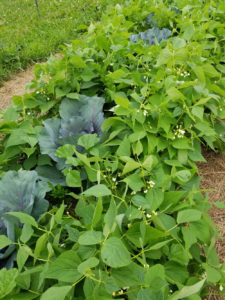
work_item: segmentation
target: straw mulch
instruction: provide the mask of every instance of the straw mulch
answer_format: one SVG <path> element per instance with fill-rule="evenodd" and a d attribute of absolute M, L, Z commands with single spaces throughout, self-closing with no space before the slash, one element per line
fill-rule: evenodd
<path fill-rule="evenodd" d="M 221 153 L 215 153 L 211 151 L 204 151 L 203 154 L 207 162 L 208 163 L 202 163 L 198 164 L 199 170 L 199 174 L 203 177 L 201 183 L 201 189 L 210 189 L 209 194 L 210 202 L 213 208 L 208 212 L 214 222 L 220 233 L 220 237 L 216 243 L 216 247 L 219 257 L 221 263 L 225 261 L 225 209 L 218 209 L 212 204 L 217 201 L 225 203 L 225 152 Z M 224 298 L 218 295 L 215 291 L 211 291 L 207 299 L 210 300 L 223 300 Z"/>

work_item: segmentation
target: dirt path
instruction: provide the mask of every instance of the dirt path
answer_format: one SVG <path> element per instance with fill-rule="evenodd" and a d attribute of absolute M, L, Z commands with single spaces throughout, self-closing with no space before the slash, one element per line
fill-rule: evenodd
<path fill-rule="evenodd" d="M 13 78 L 5 83 L 3 87 L 0 87 L 0 110 L 4 109 L 9 106 L 12 102 L 12 96 L 15 95 L 23 95 L 26 83 L 27 83 L 33 79 L 33 65 L 26 70 L 26 71 L 15 74 L 14 78 Z"/>
<path fill-rule="evenodd" d="M 32 64 L 29 68 L 24 71 L 14 74 L 13 78 L 10 80 L 5 82 L 3 86 L 1 87 L 0 88 L 0 110 L 7 108 L 8 106 L 12 104 L 12 99 L 13 95 L 18 95 L 20 96 L 24 94 L 25 87 L 26 83 L 30 82 L 34 77 L 33 73 L 34 67 Z M 58 53 L 53 54 L 55 57 L 62 58 L 64 54 Z M 38 63 L 43 63 L 46 61 L 41 61 Z"/>
<path fill-rule="evenodd" d="M 202 163 L 198 164 L 199 170 L 199 174 L 203 177 L 201 183 L 201 189 L 210 189 L 209 195 L 210 203 L 212 204 L 217 201 L 225 203 L 225 152 L 217 154 L 211 151 L 204 151 L 203 154 L 207 162 L 208 163 Z M 217 240 L 216 245 L 217 252 L 221 263 L 225 262 L 225 209 L 219 209 L 214 206 L 214 207 L 208 212 L 215 224 L 218 229 L 221 237 Z M 205 299 L 210 300 L 223 300 L 224 298 L 216 293 L 216 292 L 210 289 L 209 296 Z"/>
<path fill-rule="evenodd" d="M 202 163 L 198 164 L 200 174 L 203 178 L 201 182 L 201 189 L 209 189 L 209 199 L 211 204 L 218 201 L 225 203 L 225 152 L 221 153 L 215 153 L 211 151 L 203 152 L 203 154 L 208 163 Z M 209 213 L 220 232 L 221 237 L 216 244 L 217 251 L 218 251 L 221 262 L 225 261 L 225 209 L 219 209 L 214 206 L 209 212 Z"/>

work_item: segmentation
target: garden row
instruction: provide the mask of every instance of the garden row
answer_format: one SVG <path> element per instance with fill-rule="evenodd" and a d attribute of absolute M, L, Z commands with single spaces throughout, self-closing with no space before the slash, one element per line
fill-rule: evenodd
<path fill-rule="evenodd" d="M 133 0 L 109 9 L 100 22 L 91 24 L 80 39 L 63 48 L 63 58 L 52 57 L 45 65 L 37 65 L 35 69 L 36 79 L 29 83 L 34 92 L 13 98 L 13 105 L 4 111 L 0 129 L 2 136 L 0 162 L 2 178 L 0 182 L 0 245 L 1 279 L 0 283 L 1 299 L 71 299 L 103 300 L 118 299 L 197 300 L 206 297 L 208 287 L 214 288 L 217 295 L 223 292 L 225 265 L 220 263 L 214 247 L 218 234 L 212 221 L 206 213 L 210 208 L 206 191 L 201 190 L 196 162 L 205 161 L 201 153 L 202 145 L 221 152 L 225 147 L 225 126 L 222 121 L 225 117 L 225 70 L 223 54 L 224 48 L 224 1 L 172 1 L 168 3 Z M 218 207 L 224 206 L 219 202 Z"/>

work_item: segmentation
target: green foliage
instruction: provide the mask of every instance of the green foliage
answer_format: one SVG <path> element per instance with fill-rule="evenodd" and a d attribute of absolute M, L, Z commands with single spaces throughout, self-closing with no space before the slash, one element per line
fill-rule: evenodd
<path fill-rule="evenodd" d="M 37 224 L 34 218 L 38 219 L 42 213 L 46 212 L 48 208 L 48 202 L 44 198 L 46 194 L 50 189 L 47 183 L 39 181 L 37 173 L 34 171 L 9 171 L 4 174 L 0 183 L 0 231 L 1 235 L 0 238 L 0 257 L 1 265 L 5 265 L 9 267 L 13 265 L 15 245 L 12 244 L 16 239 L 17 220 L 28 225 L 37 227 Z M 1 234 L 6 234 L 9 237 L 7 238 Z"/>
<path fill-rule="evenodd" d="M 28 67 L 32 63 L 46 59 L 52 54 L 59 51 L 62 44 L 67 43 L 76 38 L 86 30 L 88 25 L 93 21 L 98 19 L 108 4 L 108 0 L 79 0 L 75 1 L 65 0 L 61 1 L 57 0 L 50 1 L 46 0 L 38 0 L 40 15 L 39 20 L 34 0 L 11 0 L 13 1 L 2 0 L 0 3 L 0 11 L 3 12 L 0 16 L 0 84 L 14 73 Z M 111 4 L 123 1 L 118 1 L 112 0 Z M 87 25 L 79 26 L 83 23 Z"/>
<path fill-rule="evenodd" d="M 83 146 L 85 148 L 94 146 L 98 141 L 96 134 L 100 135 L 101 131 L 101 126 L 104 120 L 104 118 L 102 110 L 104 102 L 104 98 L 94 97 L 89 97 L 82 95 L 77 95 L 77 101 L 69 99 L 63 99 L 59 107 L 59 112 L 61 119 L 55 118 L 48 119 L 43 122 L 44 128 L 39 133 L 38 137 L 41 154 L 50 156 L 52 160 L 58 163 L 56 168 L 61 169 L 65 166 L 64 162 L 67 157 L 71 154 L 58 151 L 56 154 L 56 150 L 62 145 L 71 144 Z M 89 134 L 91 135 L 86 137 L 86 143 L 84 134 Z M 66 163 L 71 164 L 71 163 L 67 158 Z M 65 159 L 60 159 L 55 155 Z M 72 176 L 71 171 L 68 176 Z M 75 176 L 75 170 L 72 175 Z"/>
<path fill-rule="evenodd" d="M 218 234 L 207 212 L 210 208 L 207 194 L 202 194 L 196 161 L 204 161 L 201 151 L 202 144 L 218 151 L 224 149 L 224 89 L 225 85 L 222 53 L 224 45 L 224 29 L 219 25 L 224 22 L 224 6 L 222 2 L 210 0 L 203 5 L 200 1 L 174 1 L 169 5 L 160 1 L 154 2 L 132 0 L 108 10 L 99 23 L 91 24 L 83 38 L 66 47 L 62 59 L 52 58 L 44 65 L 36 66 L 36 79 L 29 85 L 35 91 L 20 97 L 14 97 L 14 107 L 4 113 L 0 129 L 5 136 L 1 142 L 2 153 L 0 159 L 2 174 L 13 167 L 17 161 L 20 169 L 38 169 L 40 177 L 55 185 L 60 184 L 72 203 L 67 206 L 63 203 L 60 190 L 58 203 L 42 216 L 38 222 L 20 213 L 16 215 L 24 225 L 14 244 L 17 249 L 17 262 L 18 272 L 11 295 L 16 298 L 22 291 L 29 300 L 31 292 L 42 299 L 48 298 L 100 300 L 115 299 L 191 299 L 201 299 L 205 297 L 209 285 L 219 294 L 225 281 L 224 264 L 220 264 L 214 247 Z M 95 99 L 95 114 L 103 110 L 105 119 L 101 127 L 103 132 L 100 137 L 98 131 L 85 131 L 80 127 L 72 127 L 72 131 L 79 129 L 79 137 L 75 140 L 69 139 L 59 145 L 55 141 L 62 127 L 62 119 L 66 120 L 78 115 L 72 107 L 85 104 L 86 99 Z M 167 28 L 173 33 L 169 39 L 155 45 L 144 44 L 141 40 L 131 44 L 130 36 L 146 30 L 147 18 L 152 12 L 160 28 Z M 43 151 L 43 133 L 47 131 L 44 141 L 49 146 Z M 4 247 L 9 241 L 4 237 L 1 242 Z M 63 161 L 57 171 L 54 163 Z M 100 105 L 97 99 L 106 99 Z M 68 109 L 61 108 L 68 102 Z M 87 115 L 91 110 L 91 106 L 86 111 Z"/>

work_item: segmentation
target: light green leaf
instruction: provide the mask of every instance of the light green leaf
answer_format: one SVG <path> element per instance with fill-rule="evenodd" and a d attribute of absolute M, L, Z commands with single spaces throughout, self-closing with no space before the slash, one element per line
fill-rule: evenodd
<path fill-rule="evenodd" d="M 87 159 L 87 156 L 76 151 L 75 150 L 76 155 L 83 163 L 89 167 L 91 167 L 90 162 L 88 157 Z"/>
<path fill-rule="evenodd" d="M 166 48 L 162 50 L 157 60 L 157 66 L 160 66 L 166 64 L 170 61 L 171 61 L 172 55 L 173 55 L 171 51 L 167 48 Z"/>
<path fill-rule="evenodd" d="M 87 260 L 81 263 L 78 267 L 78 272 L 79 272 L 84 275 L 88 270 L 93 268 L 97 266 L 99 264 L 99 260 L 97 258 L 93 257 L 92 257 Z"/>
<path fill-rule="evenodd" d="M 165 132 L 168 133 L 170 129 L 171 123 L 172 125 L 173 119 L 171 117 L 161 114 L 163 115 L 160 115 L 158 123 L 158 128 L 160 128 L 164 129 Z"/>
<path fill-rule="evenodd" d="M 200 221 L 191 222 L 190 225 L 190 229 L 193 234 L 201 241 L 207 244 L 210 243 L 211 233 L 210 234 L 210 229 L 207 222 L 203 219 L 198 220 Z"/>
<path fill-rule="evenodd" d="M 189 228 L 185 226 L 186 227 L 182 227 L 182 230 L 183 238 L 185 242 L 185 247 L 188 251 L 190 247 L 197 242 L 197 240 L 194 234 Z"/>
<path fill-rule="evenodd" d="M 33 217 L 25 213 L 19 212 L 9 212 L 8 214 L 12 215 L 13 216 L 14 216 L 19 219 L 21 223 L 26 224 L 32 225 L 33 226 L 37 228 L 38 228 L 38 224 L 37 223 Z"/>
<path fill-rule="evenodd" d="M 25 249 L 27 249 L 23 246 L 20 246 L 20 247 L 17 253 L 17 263 L 19 271 L 21 271 L 23 267 L 29 256 L 29 255 Z"/>
<path fill-rule="evenodd" d="M 207 278 L 207 282 L 208 281 L 215 283 L 220 281 L 221 277 L 221 273 L 216 269 L 210 266 L 205 263 L 204 262 L 203 266 L 206 271 Z"/>
<path fill-rule="evenodd" d="M 140 130 L 142 131 L 138 131 L 133 133 L 129 136 L 129 140 L 132 144 L 133 143 L 144 138 L 146 135 L 146 131 Z"/>
<path fill-rule="evenodd" d="M 129 107 L 129 100 L 124 98 L 117 95 L 116 94 L 115 99 L 116 104 L 122 107 L 127 108 Z"/>
<path fill-rule="evenodd" d="M 181 266 L 181 265 L 177 263 L 172 261 L 169 261 L 164 264 L 164 266 L 166 271 L 166 275 L 173 280 L 178 284 L 182 283 L 182 284 L 188 279 L 189 275 L 189 274 L 187 271 L 187 270 L 186 266 Z"/>
<path fill-rule="evenodd" d="M 183 39 L 178 37 L 174 37 L 172 40 L 172 44 L 174 48 L 174 49 L 178 49 L 182 48 L 186 46 L 186 41 Z"/>
<path fill-rule="evenodd" d="M 0 235 L 0 250 L 12 244 L 12 241 L 9 239 L 4 235 Z"/>
<path fill-rule="evenodd" d="M 75 146 L 73 145 L 68 144 L 64 145 L 58 148 L 56 152 L 56 156 L 58 157 L 67 159 L 69 157 L 73 156 L 75 152 Z"/>
<path fill-rule="evenodd" d="M 71 57 L 69 61 L 75 68 L 85 68 L 86 66 L 85 62 L 83 60 L 80 56 L 76 55 L 75 55 L 71 56 Z"/>
<path fill-rule="evenodd" d="M 184 101 L 185 97 L 179 90 L 174 87 L 172 87 L 168 89 L 167 92 L 169 99 L 172 99 L 173 101 L 176 100 L 183 99 Z"/>
<path fill-rule="evenodd" d="M 90 196 L 101 197 L 111 195 L 111 191 L 106 187 L 107 186 L 103 184 L 99 184 L 97 185 L 96 185 L 90 188 L 83 192 L 84 195 L 86 196 Z"/>
<path fill-rule="evenodd" d="M 105 226 L 104 227 L 104 231 L 103 229 L 104 236 L 107 236 L 112 230 L 114 224 L 116 220 L 117 210 L 117 208 L 114 199 L 111 199 L 110 205 L 109 208 L 104 217 Z"/>
<path fill-rule="evenodd" d="M 39 237 L 36 243 L 35 249 L 34 252 L 35 262 L 36 260 L 44 249 L 46 248 L 46 244 L 48 239 L 48 233 L 45 233 Z"/>
<path fill-rule="evenodd" d="M 176 172 L 174 175 L 174 181 L 180 184 L 184 184 L 188 182 L 191 178 L 191 172 L 187 170 L 183 170 Z"/>
<path fill-rule="evenodd" d="M 133 197 L 132 198 L 132 203 L 137 207 L 141 207 L 143 209 L 149 209 L 150 207 L 150 205 L 144 196 L 140 194 L 138 194 Z"/>
<path fill-rule="evenodd" d="M 163 247 L 173 240 L 174 239 L 170 239 L 162 242 L 157 243 L 149 248 L 149 250 L 157 250 Z"/>
<path fill-rule="evenodd" d="M 71 170 L 67 173 L 66 178 L 66 180 L 67 186 L 72 187 L 81 187 L 81 179 L 80 172 L 76 170 Z"/>
<path fill-rule="evenodd" d="M 123 170 L 123 175 L 136 169 L 140 167 L 140 163 L 135 161 L 136 160 L 130 159 L 129 160 L 126 164 Z"/>
<path fill-rule="evenodd" d="M 141 190 L 143 188 L 144 184 L 142 179 L 140 175 L 141 174 L 137 174 L 135 173 L 127 177 L 122 181 L 125 182 L 126 182 L 129 187 L 134 191 L 136 192 Z"/>
<path fill-rule="evenodd" d="M 15 108 L 12 105 L 10 106 L 4 111 L 3 118 L 4 120 L 9 122 L 11 121 L 15 121 L 17 120 L 19 115 L 18 114 Z"/>
<path fill-rule="evenodd" d="M 119 238 L 115 237 L 111 237 L 105 242 L 101 250 L 101 257 L 104 263 L 109 266 L 113 268 L 117 268 L 125 266 L 130 264 L 131 262 L 131 258 L 129 253 L 127 249 Z"/>
<path fill-rule="evenodd" d="M 126 138 L 122 141 L 121 142 L 119 148 L 117 150 L 117 155 L 120 156 L 125 156 L 130 157 L 131 154 L 130 149 L 130 143 L 128 138 Z"/>
<path fill-rule="evenodd" d="M 102 197 L 99 197 L 97 204 L 95 208 L 95 209 L 92 222 L 92 228 L 96 228 L 95 227 L 98 223 L 100 220 L 102 216 L 103 207 L 102 202 Z"/>
<path fill-rule="evenodd" d="M 4 297 L 10 293 L 16 286 L 16 282 L 15 281 L 18 274 L 18 270 L 14 269 L 7 270 L 4 268 L 3 267 L 0 271 L 0 299 L 4 299 Z"/>
<path fill-rule="evenodd" d="M 137 142 L 132 145 L 133 150 L 133 154 L 139 156 L 143 151 L 143 146 L 141 141 L 139 139 Z"/>
<path fill-rule="evenodd" d="M 195 284 L 190 286 L 185 286 L 179 291 L 173 295 L 170 299 L 171 300 L 176 300 L 183 299 L 187 297 L 195 294 L 199 292 L 203 286 L 205 282 L 205 279 L 202 280 Z"/>
<path fill-rule="evenodd" d="M 143 167 L 144 168 L 149 171 L 151 171 L 153 167 L 154 168 L 155 167 L 158 161 L 156 157 L 157 156 L 151 155 L 150 155 L 146 157 L 142 165 Z"/>
<path fill-rule="evenodd" d="M 216 134 L 215 130 L 211 128 L 211 126 L 206 122 L 199 122 L 195 124 L 195 128 L 197 128 L 200 132 L 199 136 L 200 135 L 205 136 L 215 136 Z"/>
<path fill-rule="evenodd" d="M 146 199 L 150 207 L 150 210 L 153 211 L 157 210 L 163 202 L 164 198 L 164 194 L 161 189 L 150 189 L 146 195 Z"/>
<path fill-rule="evenodd" d="M 109 78 L 114 81 L 116 81 L 121 78 L 122 78 L 127 74 L 121 69 L 119 69 L 115 71 L 114 72 L 107 75 L 107 78 Z"/>
<path fill-rule="evenodd" d="M 23 129 L 17 128 L 19 129 L 14 130 L 7 141 L 6 146 L 6 148 L 13 146 L 16 146 L 24 144 L 30 144 L 31 147 L 34 147 L 37 142 L 38 141 L 36 136 L 34 135 L 28 135 L 24 129 Z"/>
<path fill-rule="evenodd" d="M 225 203 L 223 202 L 213 202 L 213 203 L 216 207 L 221 209 L 225 209 Z"/>
<path fill-rule="evenodd" d="M 217 71 L 211 64 L 207 63 L 208 64 L 204 64 L 203 67 L 204 73 L 211 78 L 218 77 L 220 77 L 220 73 L 218 72 Z"/>
<path fill-rule="evenodd" d="M 196 106 L 192 108 L 192 114 L 201 120 L 203 120 L 204 108 L 200 106 Z"/>
<path fill-rule="evenodd" d="M 71 290 L 72 286 L 63 286 L 59 287 L 51 287 L 45 291 L 42 295 L 40 299 L 43 300 L 64 300 L 69 292 Z"/>
<path fill-rule="evenodd" d="M 187 266 L 189 261 L 189 258 L 186 250 L 182 245 L 178 244 L 172 244 L 170 250 L 170 252 L 168 257 L 169 261 L 174 261 L 180 264 L 180 265 L 184 265 Z"/>
<path fill-rule="evenodd" d="M 177 220 L 178 224 L 189 222 L 194 222 L 200 220 L 202 215 L 201 211 L 194 209 L 184 209 L 186 210 L 179 211 L 177 216 Z"/>
<path fill-rule="evenodd" d="M 31 237 L 34 231 L 32 228 L 33 227 L 29 224 L 24 224 L 20 238 L 20 240 L 24 243 L 26 243 Z"/>
<path fill-rule="evenodd" d="M 102 242 L 104 238 L 102 233 L 101 231 L 97 231 L 91 230 L 92 231 L 87 231 L 85 232 L 79 237 L 78 242 L 81 245 L 93 245 L 98 244 Z"/>
<path fill-rule="evenodd" d="M 137 295 L 137 300 L 148 300 L 152 298 L 153 300 L 152 295 L 152 294 L 149 289 L 143 288 L 141 289 L 140 289 Z"/>
<path fill-rule="evenodd" d="M 99 142 L 99 137 L 98 139 L 97 134 L 85 134 L 80 137 L 78 141 L 78 145 L 82 146 L 83 147 L 87 150 L 91 148 Z"/>
<path fill-rule="evenodd" d="M 183 34 L 183 38 L 187 40 L 188 41 L 190 40 L 195 32 L 195 29 L 193 24 L 189 23 L 189 25 L 185 27 L 184 33 Z"/>
<path fill-rule="evenodd" d="M 66 95 L 67 98 L 72 99 L 79 100 L 79 95 L 76 93 L 70 93 Z"/>
<path fill-rule="evenodd" d="M 180 138 L 178 138 L 174 140 L 172 144 L 174 148 L 179 149 L 190 149 L 191 151 L 192 147 L 190 144 L 190 140 L 185 137 L 182 138 L 178 139 Z"/>
<path fill-rule="evenodd" d="M 49 264 L 49 267 L 45 275 L 46 279 L 47 278 L 55 279 L 60 281 L 69 283 L 73 283 L 80 279 L 82 275 L 79 273 L 77 269 L 81 262 L 80 258 L 79 257 L 75 251 L 71 250 L 62 253 L 56 260 Z"/>
<path fill-rule="evenodd" d="M 203 68 L 200 66 L 196 66 L 192 67 L 192 68 L 200 82 L 204 84 L 205 84 L 205 76 Z"/>
<path fill-rule="evenodd" d="M 16 294 L 12 296 L 9 295 L 9 296 L 4 297 L 4 300 L 33 300 L 31 299 L 38 298 L 36 297 L 38 296 L 33 293 L 27 293 L 19 292 L 19 294 Z"/>

